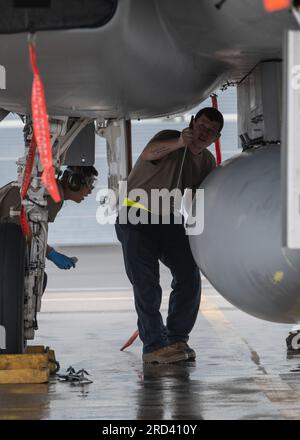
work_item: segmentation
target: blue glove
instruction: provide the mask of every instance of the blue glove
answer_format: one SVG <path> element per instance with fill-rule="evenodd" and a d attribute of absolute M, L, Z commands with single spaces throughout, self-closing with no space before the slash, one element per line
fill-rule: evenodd
<path fill-rule="evenodd" d="M 76 268 L 75 267 L 75 262 L 70 258 L 65 255 L 55 251 L 56 250 L 52 249 L 47 256 L 47 259 L 53 262 L 58 268 L 63 269 L 69 269 L 72 267 Z"/>

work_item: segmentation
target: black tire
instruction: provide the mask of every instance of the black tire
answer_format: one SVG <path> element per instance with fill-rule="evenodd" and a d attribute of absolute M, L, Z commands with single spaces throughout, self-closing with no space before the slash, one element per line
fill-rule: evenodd
<path fill-rule="evenodd" d="M 25 256 L 26 244 L 20 226 L 10 223 L 0 223 L 0 323 L 2 334 L 2 341 L 4 336 L 3 328 L 4 326 L 6 337 L 6 348 L 0 347 L 0 353 L 5 354 L 10 354 L 23 353 L 25 345 L 24 336 L 24 285 L 25 263 Z"/>

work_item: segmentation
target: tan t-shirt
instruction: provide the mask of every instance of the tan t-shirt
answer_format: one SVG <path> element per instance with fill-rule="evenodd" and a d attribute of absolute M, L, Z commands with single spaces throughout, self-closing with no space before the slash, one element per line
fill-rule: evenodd
<path fill-rule="evenodd" d="M 11 182 L 6 185 L 0 189 L 0 221 L 6 221 L 11 222 L 19 224 L 19 216 L 10 217 L 10 208 L 13 207 L 15 211 L 20 212 L 21 208 L 21 201 L 19 189 L 17 186 L 13 186 L 13 182 Z M 55 219 L 64 202 L 64 198 L 63 189 L 60 183 L 57 181 L 59 190 L 61 197 L 61 201 L 58 203 L 54 202 L 50 196 L 48 198 L 48 222 L 54 222 Z"/>
<path fill-rule="evenodd" d="M 189 188 L 195 191 L 206 177 L 216 166 L 215 158 L 210 151 L 206 149 L 198 155 L 194 155 L 187 147 L 184 158 L 185 148 L 180 148 L 159 160 L 153 161 L 149 161 L 143 160 L 140 156 L 128 177 L 127 184 L 127 195 L 129 199 L 139 202 L 149 210 L 155 214 L 164 215 L 168 213 L 161 208 L 158 213 L 156 209 L 157 205 L 151 204 L 151 190 L 154 189 L 162 190 L 164 188 L 171 191 L 178 187 L 182 194 L 185 189 Z M 180 132 L 175 130 L 165 130 L 156 134 L 151 140 L 166 140 L 180 137 Z M 131 191 L 139 188 L 145 190 L 147 194 L 147 200 L 136 198 L 135 193 Z M 180 176 L 181 165 L 182 171 Z M 167 202 L 164 206 L 168 206 Z"/>

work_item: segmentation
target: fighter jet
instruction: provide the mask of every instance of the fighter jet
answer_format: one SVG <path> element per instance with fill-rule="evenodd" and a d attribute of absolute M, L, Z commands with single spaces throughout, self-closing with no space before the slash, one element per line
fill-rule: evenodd
<path fill-rule="evenodd" d="M 0 118 L 4 119 L 9 112 L 18 114 L 26 126 L 23 158 L 18 161 L 18 185 L 23 187 L 33 133 L 36 128 L 41 99 L 40 78 L 44 89 L 50 136 L 53 168 L 56 177 L 63 165 L 91 165 L 94 161 L 94 134 L 106 137 L 110 165 L 108 183 L 110 188 L 117 190 L 119 181 L 126 179 L 130 165 L 129 127 L 131 119 L 176 115 L 194 108 L 217 89 L 232 86 L 237 87 L 239 142 L 243 152 L 217 167 L 200 187 L 204 190 L 204 228 L 201 234 L 190 234 L 191 248 L 199 267 L 218 292 L 236 306 L 257 317 L 276 322 L 297 323 L 300 317 L 300 153 L 297 149 L 300 139 L 298 128 L 300 119 L 300 4 L 299 0 L 89 0 L 82 2 L 71 0 L 0 0 Z M 13 353 L 23 352 L 27 340 L 33 339 L 37 327 L 36 318 L 41 302 L 47 238 L 47 215 L 45 178 L 43 152 L 35 155 L 26 198 L 23 203 L 31 231 L 31 239 L 26 242 L 20 230 L 9 230 L 0 224 L 1 256 L 0 281 L 0 352 Z"/>

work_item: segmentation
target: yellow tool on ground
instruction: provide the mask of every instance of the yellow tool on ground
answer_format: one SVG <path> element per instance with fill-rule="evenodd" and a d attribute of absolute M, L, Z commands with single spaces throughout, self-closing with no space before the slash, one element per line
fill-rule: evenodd
<path fill-rule="evenodd" d="M 49 381 L 49 375 L 54 374 L 58 371 L 59 365 L 55 358 L 55 352 L 48 347 L 40 346 L 27 346 L 25 354 L 4 354 L 0 355 L 0 384 L 15 384 L 20 383 L 24 384 L 45 383 Z"/>

